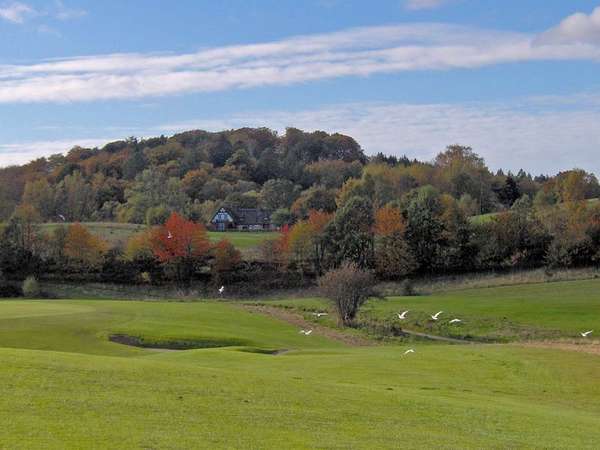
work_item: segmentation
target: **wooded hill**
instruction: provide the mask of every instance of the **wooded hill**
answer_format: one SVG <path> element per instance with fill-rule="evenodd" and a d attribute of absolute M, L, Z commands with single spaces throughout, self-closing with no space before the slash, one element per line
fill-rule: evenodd
<path fill-rule="evenodd" d="M 494 212 L 508 208 L 524 194 L 535 203 L 548 204 L 600 196 L 600 188 L 594 175 L 579 170 L 565 171 L 551 177 L 543 175 L 533 176 L 521 170 L 517 173 L 491 172 L 480 157 L 468 147 L 450 146 L 429 163 L 379 154 L 369 157 L 352 137 L 318 131 L 309 133 L 290 127 L 282 136 L 267 128 L 244 128 L 215 133 L 198 130 L 143 140 L 133 138 L 109 143 L 101 148 L 74 147 L 66 153 L 38 159 L 25 165 L 0 169 L 0 220 L 7 220 L 21 203 L 32 206 L 42 221 L 57 221 L 61 215 L 68 221 L 111 221 L 154 224 L 162 223 L 173 210 L 198 222 L 206 222 L 218 206 L 259 207 L 278 212 L 273 217 L 279 224 L 288 223 L 307 217 L 309 210 L 334 212 L 343 200 L 359 190 L 371 199 L 375 209 L 400 199 L 414 188 L 430 185 L 457 200 L 466 215 Z"/>

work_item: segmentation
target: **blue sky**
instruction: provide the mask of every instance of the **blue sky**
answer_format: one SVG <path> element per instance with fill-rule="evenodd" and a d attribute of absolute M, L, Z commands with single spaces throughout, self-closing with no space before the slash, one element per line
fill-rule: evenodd
<path fill-rule="evenodd" d="M 578 166 L 600 174 L 600 24 L 600 1 L 556 0 L 427 0 L 353 1 L 349 0 L 255 1 L 75 1 L 0 1 L 0 165 L 25 162 L 33 158 L 63 151 L 76 144 L 91 146 L 131 135 L 150 136 L 193 128 L 216 130 L 241 126 L 267 126 L 283 131 L 287 126 L 343 132 L 354 136 L 369 154 L 380 151 L 428 160 L 452 142 L 471 146 L 486 159 L 490 167 L 549 173 Z"/>

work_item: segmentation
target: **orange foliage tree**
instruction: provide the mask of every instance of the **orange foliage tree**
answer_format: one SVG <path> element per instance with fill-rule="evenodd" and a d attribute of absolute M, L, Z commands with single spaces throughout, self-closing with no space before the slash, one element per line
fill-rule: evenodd
<path fill-rule="evenodd" d="M 415 262 L 405 238 L 406 222 L 399 208 L 391 206 L 386 206 L 376 211 L 375 216 L 374 232 L 375 236 L 375 268 L 376 272 L 380 277 L 390 279 L 399 278 L 407 275 L 416 268 Z"/>
<path fill-rule="evenodd" d="M 325 229 L 332 219 L 333 215 L 322 211 L 311 210 L 306 220 L 299 221 L 287 231 L 283 233 L 280 242 L 281 251 L 296 263 L 302 271 L 312 270 L 320 275 L 321 270 L 324 248 L 323 236 Z"/>
<path fill-rule="evenodd" d="M 202 225 L 188 220 L 174 212 L 165 223 L 154 230 L 151 243 L 153 252 L 157 259 L 168 267 L 173 269 L 178 281 L 189 284 L 194 273 L 200 264 L 204 262 L 209 253 L 210 245 L 205 227 Z"/>
<path fill-rule="evenodd" d="M 142 260 L 154 258 L 152 242 L 155 230 L 151 228 L 135 234 L 129 238 L 125 246 L 124 255 L 125 260 L 130 261 Z"/>
<path fill-rule="evenodd" d="M 78 269 L 96 269 L 102 264 L 105 253 L 108 251 L 108 244 L 103 240 L 89 232 L 87 228 L 79 223 L 74 223 L 68 227 L 64 245 L 64 254 L 67 258 L 71 267 Z"/>
<path fill-rule="evenodd" d="M 386 237 L 398 234 L 403 235 L 406 229 L 406 225 L 405 220 L 400 209 L 392 206 L 386 206 L 376 211 L 375 216 L 374 232 L 377 237 Z"/>

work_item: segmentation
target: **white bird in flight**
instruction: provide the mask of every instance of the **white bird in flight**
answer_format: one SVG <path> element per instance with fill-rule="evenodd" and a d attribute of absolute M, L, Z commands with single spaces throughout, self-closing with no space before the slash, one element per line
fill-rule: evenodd
<path fill-rule="evenodd" d="M 63 222 L 67 220 L 66 219 L 64 215 L 60 214 L 58 214 L 58 216 Z"/>
<path fill-rule="evenodd" d="M 173 236 L 169 230 L 168 233 L 167 239 L 172 239 Z"/>
<path fill-rule="evenodd" d="M 329 313 L 321 312 L 315 312 L 312 314 L 318 318 L 322 317 L 323 316 L 327 316 L 328 314 Z"/>
<path fill-rule="evenodd" d="M 415 350 L 413 349 L 409 349 L 405 351 L 404 354 L 405 355 L 409 354 L 410 353 L 415 353 Z"/>
<path fill-rule="evenodd" d="M 224 285 L 223 287 L 222 285 L 218 290 L 219 294 L 221 294 L 222 295 L 225 289 Z"/>
<path fill-rule="evenodd" d="M 462 320 L 457 318 L 450 320 L 449 324 L 450 323 L 451 324 L 455 323 L 459 323 L 463 321 Z"/>
<path fill-rule="evenodd" d="M 300 332 L 298 333 L 308 336 L 312 333 L 313 330 L 311 329 L 309 330 L 300 330 Z"/>
<path fill-rule="evenodd" d="M 430 317 L 434 320 L 438 320 L 439 316 L 439 315 L 443 313 L 443 311 L 440 311 L 435 314 Z"/>
<path fill-rule="evenodd" d="M 582 337 L 588 337 L 592 332 L 593 334 L 593 330 L 588 330 L 590 331 L 582 332 L 580 333 Z"/>
<path fill-rule="evenodd" d="M 397 315 L 400 320 L 405 320 L 406 318 L 406 314 L 410 311 L 408 310 L 404 311 L 402 313 L 398 313 Z"/>

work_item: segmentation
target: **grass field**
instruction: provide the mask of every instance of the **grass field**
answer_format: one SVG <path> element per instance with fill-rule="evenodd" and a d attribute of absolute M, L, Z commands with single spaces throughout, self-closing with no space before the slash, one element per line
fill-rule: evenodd
<path fill-rule="evenodd" d="M 295 326 L 240 308 L 238 304 L 213 302 L 177 303 L 86 300 L 18 301 L 0 301 L 0 421 L 0 448 L 350 448 L 596 448 L 600 438 L 600 357 L 582 353 L 508 345 L 447 345 L 419 342 L 353 348 L 317 334 L 304 337 Z M 574 282 L 474 290 L 427 296 L 371 301 L 363 314 L 384 318 L 404 307 L 423 314 L 441 309 L 465 318 L 465 326 L 477 317 L 493 320 L 506 316 L 519 325 L 558 331 L 568 337 L 583 326 L 599 326 L 600 281 Z M 167 351 L 121 345 L 107 340 L 111 334 L 135 336 L 150 346 L 183 341 L 202 349 Z M 283 300 L 270 303 L 308 309 L 323 308 L 321 299 Z M 417 352 L 403 356 L 409 345 Z"/>
<path fill-rule="evenodd" d="M 600 331 L 600 280 L 594 279 L 495 287 L 491 288 L 458 290 L 420 296 L 400 297 L 390 297 L 385 300 L 370 300 L 362 309 L 359 319 L 366 322 L 372 321 L 390 324 L 395 323 L 406 329 L 442 336 L 499 342 L 527 340 L 580 338 L 580 332 L 594 329 Z M 304 311 L 312 311 L 327 307 L 326 302 L 320 299 L 284 299 L 271 304 Z M 400 322 L 395 314 L 410 309 L 406 320 Z M 431 320 L 430 315 L 444 310 L 438 321 Z M 452 318 L 459 318 L 463 321 L 457 325 L 448 324 Z"/>
<path fill-rule="evenodd" d="M 100 237 L 113 245 L 121 244 L 125 242 L 134 234 L 145 229 L 144 225 L 121 223 L 97 222 L 87 222 L 83 224 L 94 234 Z M 237 248 L 243 250 L 250 249 L 256 247 L 264 240 L 277 238 L 280 234 L 276 232 L 241 232 L 229 231 L 227 232 L 208 232 L 211 242 L 217 242 L 222 239 L 227 239 Z M 47 223 L 42 225 L 42 229 L 49 231 L 61 225 L 69 225 L 62 223 Z"/>

